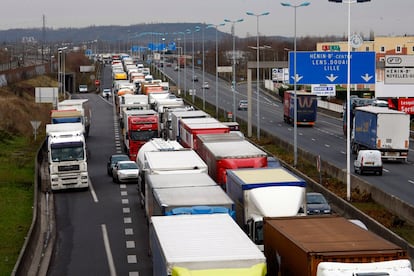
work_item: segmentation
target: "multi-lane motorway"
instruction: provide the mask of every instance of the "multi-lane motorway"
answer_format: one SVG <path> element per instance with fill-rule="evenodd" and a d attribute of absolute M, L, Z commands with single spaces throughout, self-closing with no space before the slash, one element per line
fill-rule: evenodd
<path fill-rule="evenodd" d="M 147 221 L 140 206 L 136 184 L 114 184 L 111 177 L 106 175 L 106 162 L 111 154 L 122 152 L 122 148 L 118 121 L 111 98 L 108 102 L 97 94 L 81 94 L 89 99 L 92 110 L 92 123 L 88 140 L 88 167 L 91 184 L 89 191 L 61 192 L 55 194 L 55 205 L 57 236 L 54 254 L 47 275 L 126 275 L 135 276 L 152 275 L 152 264 L 148 248 L 148 230 Z M 317 124 L 312 128 L 298 128 L 298 146 L 315 154 L 341 168 L 345 168 L 346 156 L 345 143 L 340 119 L 318 114 Z M 383 176 L 364 176 L 368 181 L 386 191 L 414 205 L 414 188 L 413 151 L 411 147 L 407 164 L 394 163 L 386 163 Z M 289 141 L 293 141 L 293 128 L 283 122 L 283 108 L 280 102 L 261 93 L 260 100 L 261 128 L 266 130 Z M 233 97 L 229 84 L 221 80 L 218 85 L 219 89 L 219 107 L 232 111 Z M 215 104 L 215 76 L 205 74 L 205 80 L 209 82 L 211 88 L 205 91 L 205 100 Z M 192 70 L 187 70 L 186 76 L 181 72 L 181 83 L 187 82 L 187 89 L 192 88 Z M 103 87 L 111 87 L 110 68 L 105 67 L 103 74 Z M 237 85 L 236 101 L 246 98 L 246 86 Z M 167 66 L 164 73 L 177 81 L 178 73 Z M 200 81 L 194 84 L 197 92 L 201 94 L 202 72 L 196 69 Z M 247 111 L 237 111 L 236 116 L 247 120 Z M 256 114 L 256 95 L 254 94 L 252 115 Z"/>
<path fill-rule="evenodd" d="M 319 113 L 314 127 L 298 127 L 298 147 L 303 149 L 316 155 L 320 155 L 322 159 L 327 161 L 339 168 L 346 170 L 346 138 L 343 134 L 342 125 L 342 119 Z M 408 159 L 408 163 L 384 163 L 384 176 L 371 176 L 373 175 L 359 176 L 381 189 L 387 193 L 393 195 L 414 206 L 414 146 L 411 140 Z M 278 100 L 268 96 L 266 93 L 260 93 L 260 127 L 273 134 L 293 144 L 293 127 L 283 122 L 283 104 Z M 233 96 L 229 82 L 219 80 L 218 88 L 219 106 L 229 111 L 233 111 Z M 180 73 L 180 83 L 182 89 L 187 83 L 187 89 L 192 88 L 192 84 L 191 77 L 193 73 L 192 68 L 187 68 L 185 76 L 185 70 L 175 71 L 170 67 L 164 68 L 166 75 L 177 82 L 178 80 L 178 73 Z M 204 91 L 205 100 L 213 104 L 216 102 L 215 77 L 216 76 L 204 73 L 204 79 L 210 83 L 210 89 Z M 238 84 L 236 91 L 236 104 L 241 99 L 246 99 L 247 95 L 247 88 L 245 84 Z M 255 82 L 254 81 L 252 101 L 252 124 L 256 123 L 256 114 L 257 99 Z M 239 117 L 247 121 L 247 112 L 236 110 L 236 117 Z M 200 98 L 202 95 L 201 82 L 196 84 L 196 93 Z M 200 81 L 203 74 L 201 70 L 195 68 L 195 74 L 199 76 Z M 353 166 L 351 163 L 351 168 L 353 171 Z"/>

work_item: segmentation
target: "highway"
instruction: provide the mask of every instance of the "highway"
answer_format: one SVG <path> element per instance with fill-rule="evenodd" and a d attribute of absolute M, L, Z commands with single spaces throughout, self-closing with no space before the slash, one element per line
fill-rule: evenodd
<path fill-rule="evenodd" d="M 112 99 L 108 102 L 100 96 L 95 94 L 82 94 L 81 96 L 89 99 L 92 111 L 92 122 L 89 136 L 87 140 L 88 152 L 88 168 L 90 179 L 90 191 L 67 191 L 55 193 L 55 213 L 57 229 L 56 244 L 48 275 L 113 275 L 148 276 L 152 275 L 152 261 L 148 254 L 148 228 L 144 213 L 139 204 L 136 184 L 115 184 L 106 171 L 106 162 L 111 154 L 122 152 L 118 120 L 115 114 Z M 112 81 L 109 74 L 105 74 L 104 86 L 110 87 Z"/>
<path fill-rule="evenodd" d="M 298 127 L 297 138 L 298 147 L 303 149 L 316 155 L 320 155 L 322 160 L 325 160 L 339 168 L 346 170 L 346 138 L 343 134 L 342 127 L 342 120 L 319 112 L 315 127 Z M 383 176 L 364 175 L 360 176 L 373 185 L 387 193 L 393 195 L 414 206 L 414 144 L 411 140 L 407 163 L 393 162 L 388 162 L 384 164 L 384 171 Z M 293 145 L 293 126 L 286 124 L 283 120 L 283 105 L 279 100 L 269 96 L 262 91 L 260 94 L 260 127 L 286 141 L 290 141 Z M 233 111 L 233 94 L 231 90 L 230 83 L 219 79 L 218 90 L 219 106 L 229 111 Z M 172 69 L 175 66 L 163 68 L 166 75 L 173 80 L 178 82 L 178 73 L 180 73 L 180 79 L 181 89 L 186 84 L 187 89 L 192 89 L 192 84 L 191 77 L 193 73 L 193 68 L 187 68 L 185 76 L 184 68 L 177 72 Z M 205 100 L 210 103 L 215 104 L 216 100 L 216 94 L 215 75 L 204 73 L 205 80 L 209 82 L 211 88 L 205 91 Z M 256 86 L 256 82 L 253 80 L 252 94 L 252 124 L 256 125 L 257 119 L 256 114 L 257 101 Z M 236 105 L 240 99 L 247 99 L 247 88 L 246 84 L 239 84 L 236 89 Z M 195 84 L 197 96 L 202 97 L 202 91 L 201 86 L 203 73 L 200 69 L 195 68 L 195 74 L 199 77 L 199 82 Z M 238 111 L 236 107 L 236 118 L 241 118 L 247 122 L 247 111 Z M 353 173 L 353 164 L 351 164 L 351 173 Z M 356 156 L 351 156 L 351 163 L 354 158 Z"/>
<path fill-rule="evenodd" d="M 89 99 L 92 111 L 92 122 L 89 136 L 87 140 L 88 150 L 88 168 L 90 179 L 90 189 L 86 191 L 55 192 L 55 211 L 57 234 L 53 257 L 47 275 L 119 275 L 142 276 L 152 275 L 152 261 L 149 255 L 148 240 L 148 227 L 144 212 L 139 203 L 137 188 L 135 184 L 115 184 L 106 173 L 106 162 L 111 154 L 122 152 L 122 141 L 120 135 L 118 120 L 111 99 L 107 101 L 99 95 L 93 94 L 77 95 Z M 313 127 L 298 128 L 298 143 L 300 147 L 316 154 L 340 167 L 345 168 L 346 155 L 344 138 L 340 119 L 318 114 L 317 124 Z M 414 201 L 413 184 L 408 181 L 414 180 L 412 149 L 408 164 L 386 164 L 383 177 L 371 176 L 363 176 L 373 184 L 410 202 Z M 261 117 L 261 128 L 281 137 L 289 141 L 293 141 L 293 127 L 283 122 L 282 105 L 279 101 L 260 93 Z M 219 100 L 220 106 L 232 112 L 232 93 L 228 83 L 219 81 Z M 211 87 L 205 91 L 205 100 L 215 104 L 215 76 L 204 74 Z M 111 87 L 110 67 L 105 67 L 103 72 L 102 87 Z M 239 99 L 246 98 L 246 86 L 237 85 L 236 104 Z M 199 81 L 194 84 L 197 92 L 201 91 L 202 78 L 201 71 L 197 70 Z M 187 70 L 187 89 L 192 88 L 192 70 Z M 178 77 L 177 72 L 167 67 L 166 74 L 173 79 Z M 247 121 L 247 111 L 237 111 L 236 116 Z M 255 87 L 253 87 L 253 118 L 255 114 L 256 98 Z M 257 122 L 255 117 L 253 123 Z"/>

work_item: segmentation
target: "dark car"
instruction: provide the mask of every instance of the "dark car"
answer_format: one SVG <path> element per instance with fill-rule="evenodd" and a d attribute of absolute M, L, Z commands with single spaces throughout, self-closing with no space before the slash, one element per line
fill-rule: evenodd
<path fill-rule="evenodd" d="M 192 77 L 192 81 L 197 82 L 198 82 L 198 78 L 197 75 L 193 75 Z"/>
<path fill-rule="evenodd" d="M 331 207 L 326 199 L 321 193 L 313 192 L 309 192 L 306 194 L 307 210 L 307 214 L 310 215 L 316 215 L 331 214 Z"/>
<path fill-rule="evenodd" d="M 129 155 L 121 154 L 115 154 L 111 155 L 107 163 L 107 174 L 111 176 L 112 176 L 112 172 L 113 168 L 118 161 L 128 161 L 131 159 L 127 156 Z"/>

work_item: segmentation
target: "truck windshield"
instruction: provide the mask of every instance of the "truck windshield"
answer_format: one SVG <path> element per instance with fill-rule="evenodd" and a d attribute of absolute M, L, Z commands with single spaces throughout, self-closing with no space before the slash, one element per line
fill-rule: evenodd
<path fill-rule="evenodd" d="M 79 142 L 75 142 L 77 143 L 70 143 L 56 144 L 51 146 L 51 157 L 52 161 L 56 162 L 67 161 L 84 160 L 84 150 L 83 143 Z"/>
<path fill-rule="evenodd" d="M 147 141 L 153 138 L 157 138 L 158 136 L 158 131 L 150 130 L 146 130 L 148 131 L 130 131 L 130 139 L 136 141 Z"/>

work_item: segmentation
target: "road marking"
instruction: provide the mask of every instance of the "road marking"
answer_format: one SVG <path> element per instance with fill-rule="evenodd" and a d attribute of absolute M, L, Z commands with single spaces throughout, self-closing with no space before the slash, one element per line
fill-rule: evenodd
<path fill-rule="evenodd" d="M 315 138 L 311 138 L 312 141 L 316 141 L 316 139 Z"/>
<path fill-rule="evenodd" d="M 414 181 L 412 180 L 408 180 L 409 183 L 414 184 Z"/>
<path fill-rule="evenodd" d="M 125 235 L 133 235 L 133 229 L 131 228 L 125 228 Z"/>
<path fill-rule="evenodd" d="M 323 145 L 328 148 L 330 148 L 330 145 L 328 144 Z"/>
<path fill-rule="evenodd" d="M 387 169 L 383 168 L 383 172 L 384 171 L 388 173 L 391 172 Z"/>
<path fill-rule="evenodd" d="M 128 194 L 128 192 L 126 191 L 121 191 L 121 196 L 127 196 Z"/>
<path fill-rule="evenodd" d="M 125 214 L 130 213 L 130 208 L 123 208 L 123 213 Z"/>
<path fill-rule="evenodd" d="M 127 276 L 139 276 L 139 272 L 129 272 L 129 275 Z"/>
<path fill-rule="evenodd" d="M 129 204 L 129 200 L 127 199 L 122 199 L 122 204 L 126 205 Z"/>
<path fill-rule="evenodd" d="M 126 248 L 131 249 L 131 248 L 135 248 L 135 241 L 126 241 Z"/>
<path fill-rule="evenodd" d="M 119 185 L 120 189 L 126 189 L 126 184 L 121 184 Z"/>
<path fill-rule="evenodd" d="M 115 276 L 117 275 L 116 272 L 113 258 L 111 250 L 108 236 L 107 229 L 105 224 L 102 224 L 101 226 L 104 243 L 106 253 L 107 257 L 110 274 L 111 276 Z"/>
<path fill-rule="evenodd" d="M 89 190 L 92 196 L 95 203 L 98 203 L 99 201 L 96 194 L 92 184 L 90 180 L 88 180 L 89 188 Z"/>
<path fill-rule="evenodd" d="M 127 258 L 127 260 L 129 264 L 132 263 L 137 263 L 137 259 L 136 255 L 128 255 Z"/>

